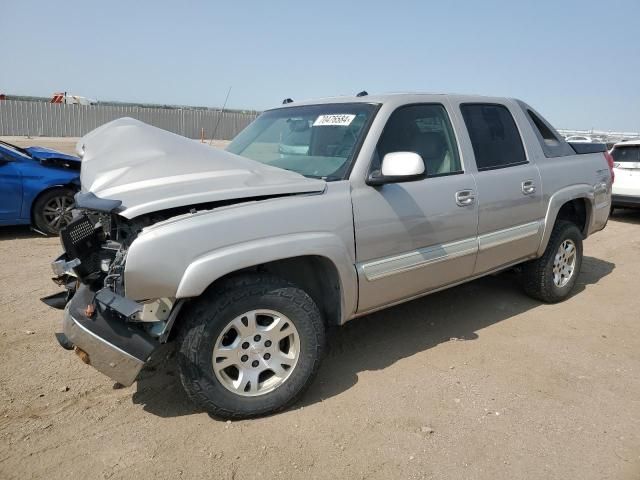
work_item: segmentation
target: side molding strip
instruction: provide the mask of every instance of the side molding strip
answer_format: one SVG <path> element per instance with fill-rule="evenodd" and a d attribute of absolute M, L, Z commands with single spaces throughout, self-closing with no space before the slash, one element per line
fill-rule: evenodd
<path fill-rule="evenodd" d="M 371 281 L 456 258 L 481 252 L 491 248 L 540 234 L 539 233 L 544 221 L 535 221 L 529 223 L 489 233 L 480 236 L 449 243 L 422 248 L 401 254 L 367 262 L 360 264 L 360 268 L 368 281 Z"/>
<path fill-rule="evenodd" d="M 477 253 L 478 248 L 476 237 L 446 244 L 427 247 L 419 249 L 398 255 L 368 262 L 361 264 L 362 270 L 369 281 L 376 280 L 387 276 L 406 272 L 418 268 L 459 257 Z"/>
<path fill-rule="evenodd" d="M 537 235 L 540 231 L 542 224 L 541 220 L 505 229 L 496 231 L 479 236 L 479 251 L 482 252 L 491 248 L 532 236 Z"/>

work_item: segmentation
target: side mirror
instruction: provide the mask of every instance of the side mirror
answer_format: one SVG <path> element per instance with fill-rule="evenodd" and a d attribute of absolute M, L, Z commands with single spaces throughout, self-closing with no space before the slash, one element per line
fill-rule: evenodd
<path fill-rule="evenodd" d="M 372 185 L 382 185 L 386 183 L 394 183 L 419 180 L 425 178 L 425 167 L 423 159 L 419 154 L 412 152 L 393 152 L 385 155 L 382 161 L 381 170 L 372 172 L 367 179 L 367 184 Z"/>
<path fill-rule="evenodd" d="M 13 162 L 13 158 L 1 152 L 0 153 L 0 165 L 2 165 Z"/>

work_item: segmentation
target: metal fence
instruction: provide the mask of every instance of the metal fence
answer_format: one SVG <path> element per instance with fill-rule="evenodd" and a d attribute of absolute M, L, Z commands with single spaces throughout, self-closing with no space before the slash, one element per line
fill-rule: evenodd
<path fill-rule="evenodd" d="M 0 135 L 27 136 L 78 137 L 108 122 L 123 117 L 131 117 L 166 130 L 191 138 L 200 138 L 203 133 L 205 138 L 210 138 L 215 131 L 215 139 L 229 140 L 256 118 L 257 113 L 225 112 L 209 110 L 151 108 L 127 106 L 105 106 L 97 105 L 87 106 L 67 104 L 54 104 L 41 102 L 0 100 Z"/>

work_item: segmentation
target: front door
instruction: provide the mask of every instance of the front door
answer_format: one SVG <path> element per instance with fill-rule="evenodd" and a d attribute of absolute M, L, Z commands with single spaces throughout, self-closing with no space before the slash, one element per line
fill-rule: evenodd
<path fill-rule="evenodd" d="M 447 111 L 442 104 L 420 104 L 400 107 L 391 114 L 378 143 L 372 164 L 371 170 L 379 169 L 381 160 L 387 153 L 405 151 L 419 153 L 425 163 L 427 177 L 418 181 L 385 184 L 381 186 L 354 186 L 352 193 L 355 229 L 357 267 L 359 279 L 359 295 L 358 312 L 365 312 L 404 299 L 419 295 L 465 278 L 472 274 L 476 257 L 478 212 L 476 198 L 476 187 L 473 175 L 465 170 Z"/>
<path fill-rule="evenodd" d="M 22 202 L 22 182 L 20 174 L 14 163 L 14 160 L 9 157 L 4 157 L 0 151 L 0 221 L 7 223 L 11 223 L 20 217 Z"/>

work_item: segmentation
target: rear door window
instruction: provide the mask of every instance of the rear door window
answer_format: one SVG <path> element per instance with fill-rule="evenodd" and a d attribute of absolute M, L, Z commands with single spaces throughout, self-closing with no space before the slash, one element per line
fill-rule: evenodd
<path fill-rule="evenodd" d="M 469 103 L 461 105 L 461 112 L 471 140 L 478 170 L 482 171 L 519 165 L 527 163 L 524 147 L 514 119 L 508 109 L 504 105 L 494 104 Z"/>
<path fill-rule="evenodd" d="M 636 163 L 640 162 L 640 145 L 632 145 L 628 146 L 616 146 L 611 153 L 615 163 Z"/>

